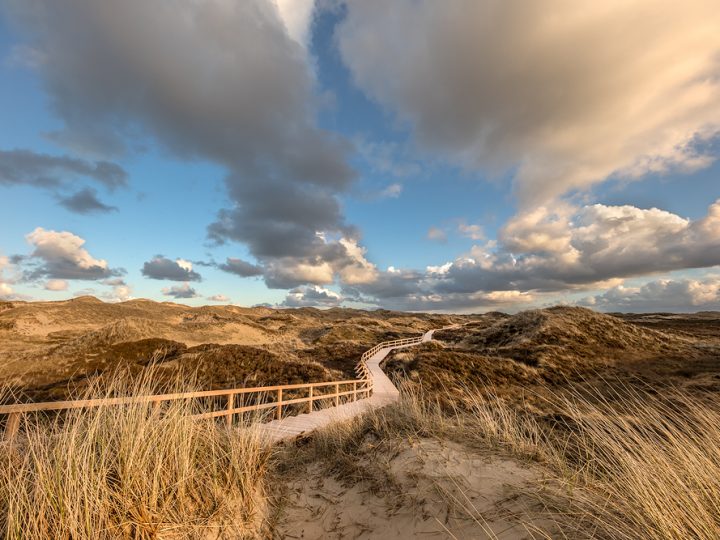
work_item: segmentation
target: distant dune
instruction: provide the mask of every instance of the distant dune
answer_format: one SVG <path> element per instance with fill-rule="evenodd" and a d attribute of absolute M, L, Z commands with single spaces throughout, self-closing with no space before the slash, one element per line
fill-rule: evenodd
<path fill-rule="evenodd" d="M 203 386 L 214 388 L 238 386 L 251 381 L 254 386 L 351 377 L 359 355 L 376 342 L 417 333 L 448 324 L 460 317 L 346 309 L 321 310 L 310 308 L 276 310 L 263 307 L 209 306 L 194 308 L 174 303 L 137 300 L 120 303 L 105 303 L 89 295 L 62 302 L 3 302 L 0 306 L 0 378 L 32 400 L 63 399 L 76 390 L 81 390 L 90 380 L 121 367 L 137 373 L 152 361 L 161 363 L 160 373 L 172 378 L 179 371 L 197 373 Z"/>

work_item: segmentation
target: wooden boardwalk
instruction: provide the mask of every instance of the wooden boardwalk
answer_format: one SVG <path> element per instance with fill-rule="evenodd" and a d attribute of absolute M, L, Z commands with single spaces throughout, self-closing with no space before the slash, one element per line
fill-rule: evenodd
<path fill-rule="evenodd" d="M 380 343 L 363 354 L 356 368 L 357 379 L 258 387 L 246 387 L 153 395 L 129 396 L 52 402 L 0 404 L 0 415 L 6 418 L 1 440 L 12 443 L 20 428 L 21 418 L 27 414 L 42 414 L 52 411 L 60 412 L 71 409 L 107 406 L 123 406 L 140 403 L 150 404 L 162 410 L 163 403 L 179 400 L 196 399 L 210 400 L 215 403 L 209 410 L 194 415 L 195 418 L 214 420 L 224 418 L 228 426 L 232 426 L 234 416 L 253 412 L 275 410 L 276 419 L 260 427 L 264 436 L 271 442 L 301 435 L 338 420 L 349 419 L 366 411 L 387 405 L 399 399 L 399 392 L 381 369 L 380 364 L 391 350 L 415 346 L 432 339 L 434 329 L 420 336 L 399 339 Z M 307 413 L 283 417 L 289 406 L 297 406 L 305 403 Z M 316 405 L 324 408 L 314 411 Z M 287 399 L 288 391 L 292 399 Z"/>
<path fill-rule="evenodd" d="M 422 341 L 414 344 L 387 347 L 379 350 L 366 361 L 373 383 L 373 392 L 371 397 L 362 399 L 335 407 L 331 407 L 307 413 L 287 417 L 280 420 L 275 420 L 260 426 L 261 433 L 270 443 L 307 434 L 314 430 L 328 425 L 337 421 L 350 419 L 367 411 L 387 405 L 399 400 L 399 392 L 381 368 L 380 364 L 391 350 L 415 346 L 431 340 L 435 330 L 431 330 L 422 335 Z"/>

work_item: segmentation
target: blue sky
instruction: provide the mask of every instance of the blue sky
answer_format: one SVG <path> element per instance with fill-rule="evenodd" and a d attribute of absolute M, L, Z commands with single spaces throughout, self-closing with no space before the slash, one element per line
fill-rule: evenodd
<path fill-rule="evenodd" d="M 223 0 L 152 4 L 134 0 L 102 8 L 89 1 L 3 0 L 0 15 L 0 296 L 10 299 L 58 300 L 89 293 L 112 302 L 140 297 L 198 305 L 210 303 L 378 307 L 412 310 L 508 311 L 568 302 L 604 310 L 720 310 L 720 145 L 718 14 L 711 1 L 660 7 L 648 1 L 608 3 L 605 9 L 569 7 L 561 2 L 529 2 L 520 7 L 501 2 L 330 2 L 257 0 L 240 6 Z M 607 32 L 639 20 L 648 21 L 632 34 Z"/>

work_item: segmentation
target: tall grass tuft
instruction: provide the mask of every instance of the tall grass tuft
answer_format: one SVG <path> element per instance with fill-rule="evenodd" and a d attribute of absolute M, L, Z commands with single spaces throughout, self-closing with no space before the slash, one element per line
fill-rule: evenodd
<path fill-rule="evenodd" d="M 213 422 L 193 419 L 191 415 L 200 411 L 198 405 L 186 400 L 167 403 L 160 408 L 144 403 L 73 410 L 54 418 L 28 414 L 23 420 L 23 430 L 15 443 L 0 445 L 0 525 L 6 538 L 64 538 L 73 540 L 115 538 L 149 539 L 158 538 L 239 538 L 256 536 L 265 514 L 264 478 L 270 455 L 253 424 L 229 430 Z M 132 382 L 117 376 L 103 388 L 94 387 L 81 397 L 90 398 L 123 395 L 146 395 L 158 391 L 151 384 L 152 372 Z M 168 391 L 188 391 L 188 385 L 177 383 Z"/>
<path fill-rule="evenodd" d="M 587 516 L 585 529 L 604 531 L 607 537 L 626 539 L 644 538 L 661 540 L 700 539 L 716 539 L 720 537 L 720 399 L 716 396 L 694 396 L 678 390 L 668 390 L 661 394 L 625 388 L 620 392 L 605 396 L 576 394 L 562 401 L 563 412 L 569 417 L 572 427 L 566 445 L 555 447 L 558 470 L 562 467 L 566 484 L 577 488 L 567 490 L 564 499 L 572 514 Z"/>
<path fill-rule="evenodd" d="M 318 433 L 309 449 L 312 459 L 322 459 L 345 476 L 355 476 L 363 441 L 387 441 L 427 437 L 455 441 L 482 451 L 499 452 L 535 463 L 545 471 L 546 484 L 537 486 L 536 496 L 542 509 L 538 515 L 528 516 L 528 529 L 536 537 L 593 538 L 671 540 L 687 539 L 716 540 L 720 537 L 720 397 L 712 395 L 694 395 L 678 390 L 665 390 L 661 394 L 649 388 L 622 387 L 618 390 L 572 391 L 552 396 L 547 403 L 551 415 L 537 415 L 500 398 L 489 388 L 477 389 L 467 388 L 456 394 L 455 403 L 449 403 L 441 394 L 426 392 L 418 385 L 405 382 L 398 403 L 366 414 L 363 418 L 331 426 Z M 554 532 L 544 531 L 531 524 L 537 520 L 553 523 Z M 466 517 L 477 521 L 481 530 L 483 523 L 470 513 Z"/>

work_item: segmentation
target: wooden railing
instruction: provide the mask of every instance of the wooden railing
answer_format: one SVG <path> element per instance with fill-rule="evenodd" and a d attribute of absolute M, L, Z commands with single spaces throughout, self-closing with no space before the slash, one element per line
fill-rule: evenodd
<path fill-rule="evenodd" d="M 164 402 L 179 400 L 207 398 L 225 398 L 225 408 L 196 415 L 197 418 L 214 418 L 225 417 L 228 427 L 232 425 L 233 415 L 275 408 L 274 419 L 283 419 L 283 407 L 306 403 L 306 412 L 312 412 L 315 402 L 331 400 L 331 406 L 339 406 L 342 398 L 353 401 L 371 396 L 373 386 L 372 376 L 366 361 L 383 348 L 418 344 L 422 342 L 423 336 L 383 342 L 366 351 L 361 357 L 355 369 L 358 379 L 325 382 L 228 389 L 140 396 L 17 404 L 0 406 L 0 415 L 5 415 L 6 419 L 3 440 L 12 440 L 18 431 L 22 414 L 104 406 L 149 403 L 159 406 Z M 306 390 L 307 396 L 284 399 L 284 392 L 301 393 Z M 236 406 L 238 397 L 244 402 L 247 396 L 251 396 L 252 405 Z M 274 400 L 266 402 L 266 398 L 274 395 Z M 316 393 L 315 389 L 323 389 L 323 393 Z M 325 389 L 330 389 L 331 393 L 325 393 Z"/>
<path fill-rule="evenodd" d="M 359 365 L 363 364 L 376 353 L 382 349 L 390 347 L 397 347 L 407 345 L 414 345 L 422 342 L 424 334 L 418 337 L 407 338 L 383 342 L 376 345 L 364 353 L 361 357 Z"/>

